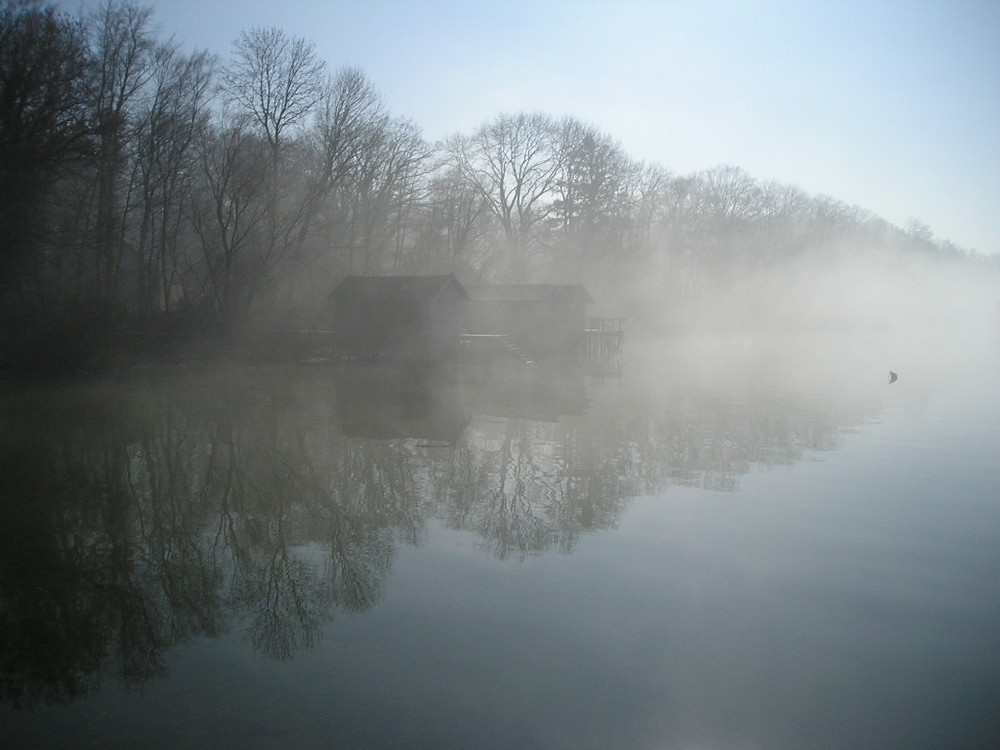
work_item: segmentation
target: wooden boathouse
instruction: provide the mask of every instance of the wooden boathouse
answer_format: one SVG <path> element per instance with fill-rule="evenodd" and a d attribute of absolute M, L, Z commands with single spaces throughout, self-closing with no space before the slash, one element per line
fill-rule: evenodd
<path fill-rule="evenodd" d="M 623 336 L 621 320 L 588 318 L 585 311 L 594 300 L 582 285 L 536 284 L 463 286 L 453 275 L 428 276 L 348 276 L 329 294 L 331 330 L 299 333 L 310 344 L 302 348 L 341 360 L 397 362 L 439 362 L 458 358 L 487 360 L 508 359 L 528 362 L 547 357 L 580 354 L 590 357 L 605 357 L 620 353 Z"/>
<path fill-rule="evenodd" d="M 349 276 L 343 279 L 330 295 L 333 323 L 330 339 L 332 351 L 339 358 L 354 359 L 416 361 L 443 361 L 457 356 L 465 308 L 469 298 L 465 289 L 452 274 L 431 276 Z"/>
<path fill-rule="evenodd" d="M 594 301 L 585 288 L 580 285 L 534 284 L 512 285 L 471 285 L 467 287 L 469 298 L 465 323 L 465 333 L 471 335 L 501 335 L 506 337 L 529 356 L 565 355 L 582 351 L 586 326 L 586 307 Z"/>

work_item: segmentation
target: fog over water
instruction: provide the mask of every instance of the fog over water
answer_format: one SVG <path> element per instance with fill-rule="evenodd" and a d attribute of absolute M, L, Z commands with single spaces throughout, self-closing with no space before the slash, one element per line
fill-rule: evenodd
<path fill-rule="evenodd" d="M 290 748 L 955 749 L 992 747 L 1000 735 L 1000 588 L 1000 263 L 953 244 L 916 218 L 899 227 L 865 208 L 723 164 L 687 173 L 635 159 L 608 133 L 573 116 L 509 110 L 433 143 L 356 67 L 331 68 L 312 41 L 276 27 L 247 26 L 223 58 L 170 43 L 145 9 L 117 1 L 71 16 L 31 2 L 0 7 L 0 747 L 51 748 Z"/>
<path fill-rule="evenodd" d="M 10 393 L 3 406 L 3 706 L 3 744 L 46 747 L 629 747 L 980 748 L 997 736 L 997 597 L 1000 401 L 995 386 L 1000 350 L 995 288 L 920 275 L 919 299 L 902 296 L 903 281 L 878 283 L 868 299 L 880 317 L 774 330 L 716 330 L 668 335 L 630 334 L 619 372 L 596 377 L 578 360 L 441 371 L 374 366 L 205 364 L 129 371 L 78 384 L 37 386 Z M 815 312 L 817 296 L 803 295 L 799 309 Z"/>
<path fill-rule="evenodd" d="M 689 302 L 679 304 L 661 298 L 659 311 L 654 306 L 642 312 L 661 326 L 691 332 L 743 331 L 748 333 L 831 332 L 867 334 L 882 331 L 909 333 L 988 322 L 996 317 L 996 275 L 991 269 L 944 263 L 932 258 L 872 252 L 862 246 L 846 246 L 805 253 L 779 266 L 751 271 L 692 296 Z M 656 284 L 654 275 L 645 283 Z M 639 294 L 643 299 L 654 296 Z"/>

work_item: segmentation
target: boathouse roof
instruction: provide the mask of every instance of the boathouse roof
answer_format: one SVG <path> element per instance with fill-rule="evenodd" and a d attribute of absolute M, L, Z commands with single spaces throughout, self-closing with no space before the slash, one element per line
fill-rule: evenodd
<path fill-rule="evenodd" d="M 435 297 L 445 289 L 450 289 L 464 299 L 468 298 L 467 291 L 453 275 L 425 275 L 421 276 L 348 276 L 330 293 L 330 299 L 338 301 L 406 301 L 417 302 Z"/>
<path fill-rule="evenodd" d="M 594 303 L 593 299 L 584 286 L 580 285 L 556 284 L 511 284 L 509 285 L 470 285 L 466 288 L 471 299 L 482 301 L 552 301 Z"/>

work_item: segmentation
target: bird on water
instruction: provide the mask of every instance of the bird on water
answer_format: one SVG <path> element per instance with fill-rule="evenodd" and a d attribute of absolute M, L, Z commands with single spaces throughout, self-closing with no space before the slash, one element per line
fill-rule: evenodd
<path fill-rule="evenodd" d="M 891 384 L 897 380 L 898 376 L 896 372 L 890 370 L 889 373 L 889 384 Z"/>

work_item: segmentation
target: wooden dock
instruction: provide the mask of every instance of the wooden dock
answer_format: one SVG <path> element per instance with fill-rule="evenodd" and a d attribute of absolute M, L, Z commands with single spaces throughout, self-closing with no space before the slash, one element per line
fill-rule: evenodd
<path fill-rule="evenodd" d="M 589 357 L 615 357 L 621 354 L 624 341 L 624 325 L 625 319 L 613 318 L 590 318 L 587 322 L 587 326 L 584 332 L 584 354 Z"/>
<path fill-rule="evenodd" d="M 301 359 L 308 361 L 363 361 L 408 359 L 397 352 L 360 352 L 346 351 L 338 347 L 335 332 L 330 330 L 302 330 L 293 332 L 290 343 Z M 457 348 L 451 356 L 458 355 L 459 360 L 470 361 L 502 360 L 530 364 L 539 358 L 525 350 L 513 336 L 505 333 L 464 333 L 457 337 Z M 590 318 L 571 352 L 590 360 L 614 360 L 621 357 L 624 341 L 624 319 L 610 318 Z"/>
<path fill-rule="evenodd" d="M 528 363 L 533 362 L 521 348 L 506 334 L 464 334 L 459 337 L 461 357 L 467 360 L 507 359 Z"/>

